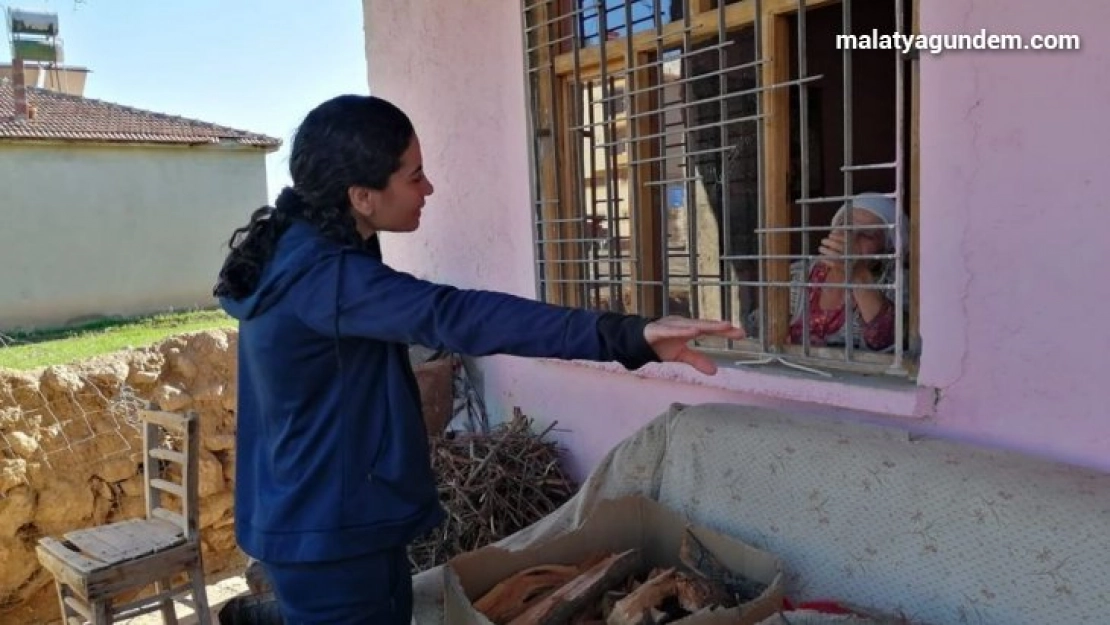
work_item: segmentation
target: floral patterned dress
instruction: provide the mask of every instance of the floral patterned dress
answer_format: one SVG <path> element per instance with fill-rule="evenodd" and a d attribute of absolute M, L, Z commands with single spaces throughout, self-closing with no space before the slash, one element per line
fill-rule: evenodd
<path fill-rule="evenodd" d="M 823 310 L 820 305 L 823 287 L 819 286 L 829 279 L 829 267 L 823 263 L 816 263 L 810 272 L 808 282 L 815 284 L 809 287 L 807 295 L 808 301 L 810 344 L 814 346 L 823 346 L 833 343 L 843 343 L 845 309 L 843 305 L 837 306 L 829 310 Z M 893 345 L 895 338 L 895 306 L 890 299 L 884 298 L 882 307 L 879 312 L 870 322 L 866 322 L 860 317 L 858 309 L 854 309 L 856 320 L 853 334 L 869 349 L 877 351 L 886 350 Z M 803 344 L 803 320 L 800 307 L 790 326 L 790 342 L 796 344 Z"/>

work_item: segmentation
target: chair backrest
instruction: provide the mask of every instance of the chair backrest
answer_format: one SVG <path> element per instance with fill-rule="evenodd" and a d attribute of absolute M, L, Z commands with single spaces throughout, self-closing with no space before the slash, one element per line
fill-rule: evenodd
<path fill-rule="evenodd" d="M 146 409 L 139 410 L 140 419 L 143 424 L 143 442 L 145 494 L 147 518 L 167 521 L 180 527 L 187 540 L 197 539 L 199 522 L 198 487 L 199 419 L 195 411 L 182 414 L 159 410 L 156 405 L 151 405 Z M 180 503 L 180 512 L 164 507 L 163 494 L 173 495 Z"/>

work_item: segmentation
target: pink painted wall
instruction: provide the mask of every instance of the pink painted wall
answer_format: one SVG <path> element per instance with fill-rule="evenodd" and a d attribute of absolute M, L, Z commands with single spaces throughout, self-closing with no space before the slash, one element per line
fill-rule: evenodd
<path fill-rule="evenodd" d="M 917 388 L 875 381 L 868 384 L 730 367 L 710 379 L 673 366 L 654 365 L 632 375 L 606 365 L 585 365 L 495 357 L 480 361 L 487 402 L 500 415 L 517 405 L 542 422 L 558 420 L 580 476 L 614 444 L 674 402 L 731 402 L 781 406 L 821 417 L 832 415 L 902 422 L 908 428 L 986 442 L 1110 469 L 1110 327 L 1102 310 L 1110 301 L 1110 280 L 1098 278 L 1110 226 L 1110 180 L 1101 172 L 1110 134 L 1104 115 L 1110 108 L 1110 43 L 1097 29 L 1110 21 L 1110 4 L 1099 0 L 1016 3 L 1005 0 L 950 0 L 922 3 L 922 33 L 977 33 L 982 26 L 1003 34 L 1073 33 L 1083 36 L 1082 52 L 951 52 L 922 58 L 922 190 L 921 265 L 923 358 Z M 385 239 L 386 257 L 397 266 L 421 276 L 466 287 L 492 288 L 529 296 L 535 295 L 519 0 L 389 2 L 365 0 L 370 92 L 398 103 L 413 117 L 423 142 L 427 169 L 438 189 L 419 233 Z"/>

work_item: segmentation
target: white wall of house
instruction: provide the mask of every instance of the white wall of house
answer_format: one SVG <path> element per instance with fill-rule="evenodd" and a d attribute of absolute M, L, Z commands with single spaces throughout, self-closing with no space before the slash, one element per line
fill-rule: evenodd
<path fill-rule="evenodd" d="M 176 308 L 213 306 L 211 290 L 232 230 L 245 222 L 251 211 L 266 202 L 265 151 L 239 148 L 54 145 L 50 144 L 0 143 L 0 308 L 0 330 L 50 326 L 101 316 L 139 314 Z"/>

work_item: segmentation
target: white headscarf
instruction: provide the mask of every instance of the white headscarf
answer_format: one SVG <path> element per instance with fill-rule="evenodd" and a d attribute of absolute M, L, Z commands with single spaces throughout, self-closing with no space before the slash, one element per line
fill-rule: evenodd
<path fill-rule="evenodd" d="M 889 226 L 895 226 L 898 209 L 896 202 L 891 198 L 875 193 L 864 193 L 854 197 L 851 203 L 853 208 L 864 210 L 876 216 Z M 899 229 L 901 232 L 902 256 L 903 260 L 908 253 L 909 245 L 908 227 L 907 220 L 904 215 L 899 224 Z M 883 253 L 893 253 L 896 248 L 896 231 L 893 227 L 885 231 L 886 246 Z M 846 219 L 845 214 L 850 203 L 845 202 L 834 216 L 832 222 L 833 226 L 842 225 Z"/>

